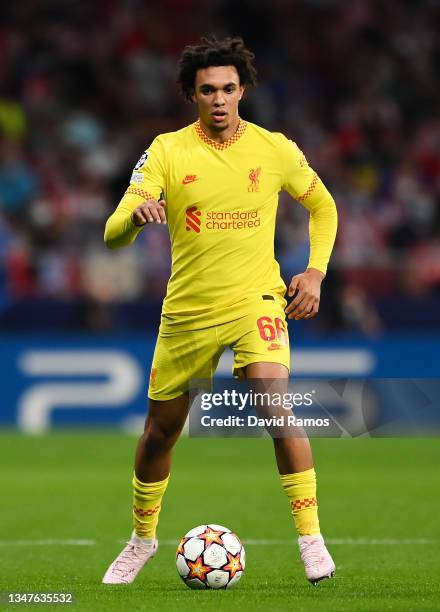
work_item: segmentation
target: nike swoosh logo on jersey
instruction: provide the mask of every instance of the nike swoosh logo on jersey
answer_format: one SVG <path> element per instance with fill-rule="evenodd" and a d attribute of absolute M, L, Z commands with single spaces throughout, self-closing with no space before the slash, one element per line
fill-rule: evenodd
<path fill-rule="evenodd" d="M 281 348 L 280 344 L 274 343 L 273 343 L 267 347 L 269 351 L 278 350 L 282 349 Z"/>
<path fill-rule="evenodd" d="M 187 175 L 183 178 L 182 183 L 184 185 L 197 181 L 199 177 L 196 176 L 198 175 Z"/>

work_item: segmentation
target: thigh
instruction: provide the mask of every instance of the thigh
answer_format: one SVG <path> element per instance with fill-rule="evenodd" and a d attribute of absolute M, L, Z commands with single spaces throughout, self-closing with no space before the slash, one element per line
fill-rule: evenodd
<path fill-rule="evenodd" d="M 271 362 L 257 362 L 251 363 L 244 368 L 244 376 L 249 379 L 276 379 L 285 381 L 283 384 L 286 389 L 289 376 L 289 370 L 284 364 Z"/>
<path fill-rule="evenodd" d="M 218 342 L 215 327 L 199 330 L 195 330 L 166 335 L 159 334 L 154 353 L 150 377 L 148 396 L 151 400 L 165 401 L 173 399 L 188 392 L 190 379 L 211 379 L 216 368 L 222 351 Z"/>
<path fill-rule="evenodd" d="M 145 425 L 145 432 L 150 433 L 157 434 L 168 437 L 177 437 L 180 433 L 185 423 L 189 410 L 189 398 L 187 393 L 170 400 L 161 401 L 149 399 L 149 403 L 148 412 Z"/>
<path fill-rule="evenodd" d="M 290 352 L 288 332 L 284 310 L 280 302 L 261 299 L 252 304 L 247 315 L 230 325 L 231 341 L 230 346 L 234 352 L 234 374 L 243 375 L 245 370 L 250 364 L 265 363 L 279 364 L 284 366 L 283 370 L 287 375 L 290 370 Z"/>

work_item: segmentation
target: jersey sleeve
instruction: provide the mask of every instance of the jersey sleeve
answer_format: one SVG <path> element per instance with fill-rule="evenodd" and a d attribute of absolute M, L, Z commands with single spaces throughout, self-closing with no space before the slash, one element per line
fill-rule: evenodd
<path fill-rule="evenodd" d="M 132 212 L 145 201 L 150 199 L 159 200 L 161 195 L 165 190 L 165 151 L 159 136 L 153 142 L 149 148 L 143 153 L 134 168 L 131 176 L 130 183 L 116 209 L 107 221 L 104 236 L 105 243 L 111 248 L 116 248 L 128 245 L 132 243 L 144 226 L 135 226 L 131 219 Z"/>
<path fill-rule="evenodd" d="M 335 203 L 331 195 L 317 174 L 309 165 L 304 155 L 295 143 L 281 135 L 283 170 L 283 180 L 282 189 L 286 191 L 309 211 L 310 215 L 309 227 L 310 245 L 310 252 L 308 268 L 315 268 L 326 274 L 328 264 L 335 241 L 337 228 L 337 211 Z"/>

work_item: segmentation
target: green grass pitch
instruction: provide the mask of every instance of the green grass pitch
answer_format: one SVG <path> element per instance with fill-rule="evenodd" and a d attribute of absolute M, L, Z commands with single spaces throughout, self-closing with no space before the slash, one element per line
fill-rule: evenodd
<path fill-rule="evenodd" d="M 101 584 L 102 575 L 130 533 L 131 476 L 135 439 L 121 433 L 62 432 L 34 438 L 4 432 L 0 436 L 0 459 L 2 479 L 2 514 L 0 528 L 0 591 L 75 592 L 74 610 L 156 610 L 185 611 L 262 610 L 327 611 L 440 610 L 440 539 L 439 516 L 440 486 L 440 439 L 338 439 L 313 441 L 318 478 L 321 526 L 337 565 L 337 577 L 314 587 L 306 582 L 299 556 L 290 511 L 276 473 L 270 439 L 181 439 L 175 451 L 173 472 L 163 506 L 159 528 L 160 550 L 132 585 L 110 586 Z M 180 581 L 175 566 L 175 551 L 179 538 L 192 527 L 208 521 L 223 524 L 237 532 L 246 545 L 247 569 L 237 587 L 229 591 L 191 591 Z M 19 609 L 25 605 L 4 606 L 0 609 Z M 77 540 L 91 540 L 80 545 Z"/>

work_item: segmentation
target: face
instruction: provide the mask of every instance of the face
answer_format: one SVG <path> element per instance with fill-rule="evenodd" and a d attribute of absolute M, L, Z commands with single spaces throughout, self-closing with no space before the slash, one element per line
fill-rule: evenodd
<path fill-rule="evenodd" d="M 238 104 L 242 97 L 244 91 L 244 87 L 240 85 L 240 81 L 238 73 L 234 66 L 216 66 L 197 70 L 195 81 L 195 91 L 193 99 L 197 104 L 201 122 L 214 131 L 222 131 L 228 128 L 238 117 Z"/>

